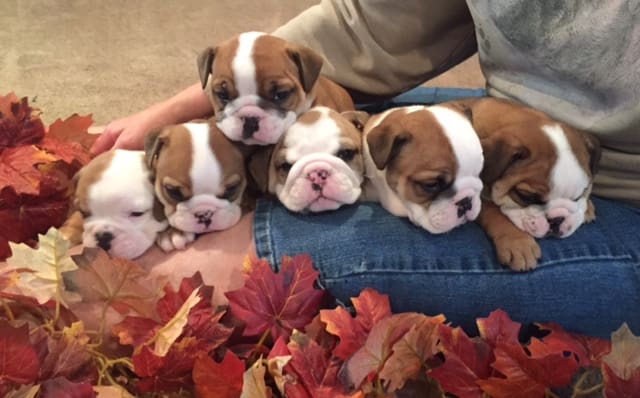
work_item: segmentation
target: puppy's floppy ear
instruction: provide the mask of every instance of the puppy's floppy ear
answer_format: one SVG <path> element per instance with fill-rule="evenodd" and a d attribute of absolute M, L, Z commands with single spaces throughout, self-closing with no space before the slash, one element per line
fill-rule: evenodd
<path fill-rule="evenodd" d="M 530 157 L 530 150 L 526 147 L 516 142 L 511 142 L 508 138 L 508 131 L 501 133 L 495 133 L 487 137 L 480 140 L 483 149 L 484 161 L 484 166 L 481 174 L 481 178 L 485 183 L 490 184 L 500 178 L 506 171 L 510 167 L 517 162 Z"/>
<path fill-rule="evenodd" d="M 258 150 L 250 155 L 247 168 L 249 176 L 250 176 L 260 192 L 267 193 L 269 188 L 269 178 L 270 170 L 269 170 L 271 158 L 274 149 L 274 145 L 262 147 Z"/>
<path fill-rule="evenodd" d="M 391 126 L 386 125 L 382 126 L 377 126 L 368 133 L 366 138 L 371 156 L 377 168 L 380 170 L 384 169 L 400 152 L 403 147 L 412 140 L 412 135 L 408 131 L 397 129 L 392 129 Z"/>
<path fill-rule="evenodd" d="M 298 68 L 300 80 L 305 92 L 310 92 L 318 78 L 324 61 L 320 55 L 311 49 L 307 47 L 299 45 L 289 45 L 287 52 Z"/>
<path fill-rule="evenodd" d="M 163 129 L 157 129 L 148 133 L 145 138 L 144 147 L 144 151 L 145 153 L 144 158 L 145 164 L 150 171 L 150 179 L 153 181 L 155 178 L 155 172 L 157 164 L 158 157 L 160 152 L 162 148 L 166 142 L 166 135 L 162 135 Z"/>
<path fill-rule="evenodd" d="M 164 207 L 155 194 L 154 195 L 154 200 L 152 210 L 152 214 L 155 220 L 158 221 L 162 221 L 166 220 L 166 216 L 164 211 Z"/>
<path fill-rule="evenodd" d="M 579 131 L 583 138 L 590 156 L 589 161 L 589 165 L 592 176 L 596 173 L 598 169 L 598 165 L 601 157 L 601 147 L 599 139 L 594 135 L 590 133 L 582 131 Z"/>
<path fill-rule="evenodd" d="M 198 55 L 197 59 L 199 75 L 203 90 L 206 86 L 211 71 L 211 67 L 216 53 L 216 48 L 211 47 L 207 47 Z"/>
<path fill-rule="evenodd" d="M 363 111 L 346 111 L 341 113 L 341 115 L 351 122 L 360 132 L 363 132 L 364 127 L 370 116 L 367 112 Z"/>

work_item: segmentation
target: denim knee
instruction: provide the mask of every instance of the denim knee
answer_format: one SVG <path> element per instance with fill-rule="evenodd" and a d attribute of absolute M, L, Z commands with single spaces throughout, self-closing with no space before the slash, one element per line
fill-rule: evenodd
<path fill-rule="evenodd" d="M 473 334 L 475 327 L 475 320 L 498 308 L 506 310 L 513 319 L 522 322 L 556 322 L 570 330 L 596 336 L 607 337 L 625 321 L 634 330 L 640 333 L 640 211 L 611 201 L 595 199 L 598 218 L 596 222 L 583 226 L 568 239 L 540 239 L 543 256 L 537 270 L 527 273 L 515 273 L 498 264 L 491 242 L 476 224 L 470 223 L 441 235 L 433 235 L 416 227 L 405 219 L 394 217 L 376 204 L 356 204 L 332 212 L 304 215 L 292 213 L 273 200 L 265 199 L 259 201 L 255 215 L 254 233 L 258 255 L 266 258 L 277 268 L 281 256 L 309 253 L 321 275 L 321 282 L 339 301 L 347 303 L 367 286 L 389 295 L 395 312 L 415 311 L 431 314 L 442 313 L 453 323 Z"/>

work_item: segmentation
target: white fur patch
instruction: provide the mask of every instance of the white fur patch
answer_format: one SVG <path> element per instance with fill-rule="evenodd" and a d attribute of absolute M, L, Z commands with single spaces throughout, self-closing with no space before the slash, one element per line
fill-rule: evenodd
<path fill-rule="evenodd" d="M 322 115 L 314 124 L 296 123 L 290 127 L 286 133 L 284 140 L 284 145 L 287 149 L 286 154 L 286 158 L 288 162 L 293 163 L 298 159 L 305 155 L 313 153 L 322 153 L 333 154 L 339 149 L 341 132 L 334 119 L 328 116 L 330 109 L 323 107 L 315 107 L 313 111 L 319 111 Z"/>
<path fill-rule="evenodd" d="M 256 39 L 265 34 L 261 32 L 246 32 L 239 35 L 238 40 L 238 46 L 236 54 L 232 62 L 232 69 L 234 76 L 235 85 L 240 97 L 257 93 L 256 68 L 253 58 L 253 51 Z"/>
<path fill-rule="evenodd" d="M 557 160 L 551 172 L 551 179 L 552 189 L 549 196 L 553 199 L 558 198 L 564 198 L 573 199 L 579 197 L 584 191 L 589 184 L 589 178 L 582 167 L 579 163 L 569 143 L 561 126 L 557 124 L 542 126 L 542 130 L 555 146 L 557 155 Z"/>
<path fill-rule="evenodd" d="M 220 186 L 222 183 L 222 167 L 212 151 L 209 139 L 209 126 L 205 123 L 188 123 L 183 125 L 189 130 L 192 140 L 192 163 L 190 173 L 193 195 L 206 194 L 220 194 Z"/>

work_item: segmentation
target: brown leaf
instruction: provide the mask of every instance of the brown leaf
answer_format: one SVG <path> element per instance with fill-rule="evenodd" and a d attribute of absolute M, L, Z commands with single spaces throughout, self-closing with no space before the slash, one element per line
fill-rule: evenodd
<path fill-rule="evenodd" d="M 265 379 L 265 371 L 266 369 L 262 361 L 256 361 L 250 368 L 246 370 L 243 376 L 243 382 L 241 398 L 272 398 L 272 392 L 270 388 L 266 386 Z"/>
<path fill-rule="evenodd" d="M 392 353 L 384 364 L 382 369 L 379 374 L 379 378 L 388 382 L 387 391 L 392 392 L 402 388 L 407 380 L 414 379 L 423 373 L 421 370 L 426 371 L 426 361 L 439 352 L 437 346 L 439 339 L 439 327 L 442 321 L 442 318 L 431 318 L 425 317 L 412 326 L 410 330 L 399 339 L 392 347 Z"/>
<path fill-rule="evenodd" d="M 631 378 L 634 373 L 640 368 L 640 337 L 634 335 L 625 322 L 619 329 L 612 334 L 612 347 L 611 352 L 603 357 L 603 361 L 612 371 L 615 375 L 624 380 Z"/>
<path fill-rule="evenodd" d="M 330 333 L 340 338 L 340 341 L 332 354 L 345 361 L 363 345 L 373 325 L 383 319 L 391 316 L 391 310 L 388 296 L 380 294 L 373 289 L 368 288 L 363 290 L 357 298 L 352 298 L 352 302 L 356 311 L 355 318 L 347 311 L 342 307 L 338 307 L 332 310 L 320 310 L 320 320 L 326 324 L 326 330 Z"/>

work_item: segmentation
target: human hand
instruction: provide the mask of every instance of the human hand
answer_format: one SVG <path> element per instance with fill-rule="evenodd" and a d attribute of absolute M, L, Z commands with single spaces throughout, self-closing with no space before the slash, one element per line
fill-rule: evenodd
<path fill-rule="evenodd" d="M 144 145 L 144 139 L 147 133 L 152 129 L 163 125 L 156 113 L 151 109 L 147 109 L 142 111 L 111 122 L 107 125 L 92 146 L 90 150 L 93 155 L 97 155 L 108 150 L 118 148 L 123 149 L 142 150 Z"/>

